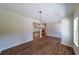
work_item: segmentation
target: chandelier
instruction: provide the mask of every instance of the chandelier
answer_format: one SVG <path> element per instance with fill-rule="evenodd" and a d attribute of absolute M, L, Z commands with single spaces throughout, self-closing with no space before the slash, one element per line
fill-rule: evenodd
<path fill-rule="evenodd" d="M 40 33 L 40 38 L 42 38 L 42 24 L 41 15 L 42 11 L 39 11 L 40 17 L 40 21 L 39 19 L 40 23 L 39 29 Z"/>

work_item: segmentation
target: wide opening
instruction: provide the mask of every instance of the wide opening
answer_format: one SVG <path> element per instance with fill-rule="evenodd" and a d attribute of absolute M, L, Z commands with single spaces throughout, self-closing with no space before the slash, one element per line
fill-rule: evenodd
<path fill-rule="evenodd" d="M 33 22 L 33 39 L 41 38 L 40 37 L 40 23 L 36 22 Z M 42 26 L 42 37 L 46 36 L 46 23 L 43 23 Z"/>

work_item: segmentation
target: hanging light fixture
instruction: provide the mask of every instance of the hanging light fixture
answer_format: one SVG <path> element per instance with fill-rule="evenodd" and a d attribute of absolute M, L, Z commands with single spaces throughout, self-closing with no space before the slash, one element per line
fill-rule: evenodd
<path fill-rule="evenodd" d="M 41 15 L 42 11 L 39 11 L 40 17 L 40 29 L 39 27 L 40 33 L 40 38 L 42 38 L 42 24 Z"/>

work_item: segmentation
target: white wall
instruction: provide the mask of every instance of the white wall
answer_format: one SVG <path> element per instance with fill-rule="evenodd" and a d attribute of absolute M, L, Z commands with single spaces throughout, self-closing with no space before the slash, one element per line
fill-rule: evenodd
<path fill-rule="evenodd" d="M 47 35 L 49 36 L 61 38 L 61 21 L 56 21 L 58 22 L 50 22 L 46 24 L 47 26 Z"/>
<path fill-rule="evenodd" d="M 61 44 L 68 45 L 66 46 L 71 46 L 72 48 L 73 44 L 73 21 L 72 16 L 67 16 L 69 17 L 64 17 L 60 20 L 62 21 L 54 22 L 47 23 L 47 34 L 48 36 L 57 37 L 61 38 Z"/>
<path fill-rule="evenodd" d="M 72 16 L 68 16 L 68 17 L 63 18 L 61 24 L 62 22 L 61 26 L 62 24 L 61 29 L 61 43 L 65 45 L 71 46 L 72 48 L 73 40 L 73 21 Z"/>
<path fill-rule="evenodd" d="M 20 15 L 14 14 L 15 13 L 7 12 L 7 11 L 2 11 L 2 10 L 0 10 L 0 25 L 2 26 L 0 27 L 0 31 L 1 29 L 4 29 L 1 31 L 2 33 L 0 33 L 0 51 L 4 50 L 4 49 L 10 48 L 14 46 L 27 42 L 34 40 L 32 39 L 32 29 L 33 29 L 33 26 L 32 23 L 33 23 L 33 19 L 30 18 L 24 17 Z M 3 31 L 3 32 L 2 32 Z"/>

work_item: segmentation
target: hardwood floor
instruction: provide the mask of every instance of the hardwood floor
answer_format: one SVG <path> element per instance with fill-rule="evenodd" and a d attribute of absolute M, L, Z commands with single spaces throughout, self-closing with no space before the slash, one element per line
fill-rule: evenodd
<path fill-rule="evenodd" d="M 26 43 L 23 44 L 9 49 L 3 51 L 2 54 L 3 55 L 74 55 L 74 52 L 72 48 L 61 44 L 61 39 L 59 38 L 51 37 L 44 35 L 43 34 L 43 38 L 40 39 L 38 35 L 40 35 L 36 33 L 32 34 L 35 36 L 33 36 L 34 40 L 33 41 Z"/>

